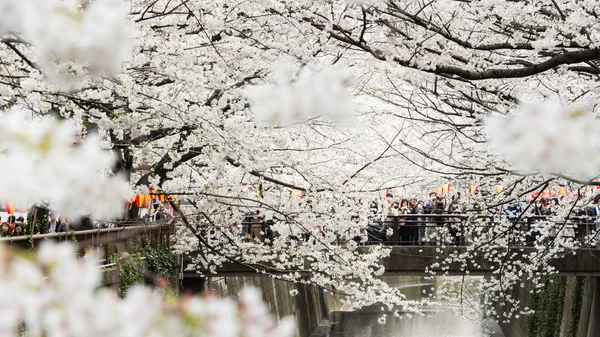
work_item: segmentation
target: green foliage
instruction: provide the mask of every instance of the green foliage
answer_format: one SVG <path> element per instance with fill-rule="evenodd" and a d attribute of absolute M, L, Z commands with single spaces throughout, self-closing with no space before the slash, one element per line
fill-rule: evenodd
<path fill-rule="evenodd" d="M 120 296 L 125 296 L 128 290 L 133 286 L 137 284 L 142 284 L 144 280 L 143 271 L 145 267 L 141 255 L 137 254 L 131 254 L 125 259 L 121 259 L 121 254 L 114 254 L 108 259 L 112 263 L 116 263 L 118 267 L 121 283 L 119 291 Z"/>
<path fill-rule="evenodd" d="M 141 251 L 141 255 L 146 259 L 148 270 L 153 274 L 157 276 L 164 276 L 168 277 L 170 284 L 173 285 L 176 279 L 176 256 L 166 247 L 158 245 L 148 245 Z"/>
<path fill-rule="evenodd" d="M 138 242 L 138 244 L 129 249 L 129 257 L 125 259 L 121 259 L 122 255 L 118 253 L 114 253 L 109 257 L 109 262 L 116 263 L 119 269 L 119 275 L 121 280 L 120 295 L 124 296 L 133 285 L 144 283 L 144 275 L 147 270 L 150 274 L 154 276 L 155 285 L 158 285 L 156 281 L 161 277 L 167 277 L 172 289 L 175 284 L 176 276 L 176 268 L 177 264 L 176 257 L 169 249 L 163 246 L 149 244 L 142 248 L 142 242 Z"/>
<path fill-rule="evenodd" d="M 78 243 L 76 236 L 76 234 L 75 230 L 71 229 L 69 230 L 69 234 L 73 243 Z"/>
<path fill-rule="evenodd" d="M 538 328 L 538 318 L 539 314 L 537 310 L 540 300 L 540 293 L 534 292 L 530 297 L 530 302 L 529 307 L 536 311 L 528 318 L 527 325 L 527 337 L 536 337 Z"/>
<path fill-rule="evenodd" d="M 562 318 L 566 286 L 566 278 L 562 277 L 546 277 L 542 280 L 544 286 L 539 294 L 533 294 L 530 306 L 536 313 L 529 317 L 528 324 L 528 337 L 559 337 Z"/>
<path fill-rule="evenodd" d="M 29 235 L 38 234 L 43 234 L 48 232 L 49 220 L 49 214 L 47 209 L 42 208 L 34 206 L 27 212 L 27 222 L 24 226 L 24 230 L 25 234 Z"/>
<path fill-rule="evenodd" d="M 581 310 L 583 299 L 583 293 L 584 277 L 576 277 L 576 280 L 572 295 L 571 316 L 571 320 L 569 323 L 569 329 L 567 333 L 567 337 L 577 337 L 577 334 L 581 317 Z"/>

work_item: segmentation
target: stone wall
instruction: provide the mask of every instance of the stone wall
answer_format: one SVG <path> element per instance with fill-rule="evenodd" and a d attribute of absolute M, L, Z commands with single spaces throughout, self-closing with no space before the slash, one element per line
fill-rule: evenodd
<path fill-rule="evenodd" d="M 258 288 L 262 292 L 264 300 L 269 307 L 272 314 L 278 319 L 289 316 L 295 317 L 297 324 L 297 337 L 308 337 L 317 327 L 322 319 L 328 316 L 329 311 L 326 297 L 322 289 L 312 286 L 308 286 L 301 284 L 296 284 L 267 277 L 261 276 L 259 277 L 209 277 L 204 280 L 204 289 L 213 291 L 223 297 L 237 298 L 244 287 L 252 286 Z M 299 292 L 294 297 L 291 293 L 294 289 Z"/>
<path fill-rule="evenodd" d="M 521 316 L 506 324 L 500 324 L 506 337 L 600 337 L 600 278 L 590 276 L 570 277 L 554 277 L 547 280 L 547 286 L 538 294 L 531 294 L 532 285 L 516 289 L 511 294 L 521 302 L 522 306 L 526 306 L 536 310 L 536 314 L 529 316 Z M 499 311 L 508 309 L 498 306 Z"/>

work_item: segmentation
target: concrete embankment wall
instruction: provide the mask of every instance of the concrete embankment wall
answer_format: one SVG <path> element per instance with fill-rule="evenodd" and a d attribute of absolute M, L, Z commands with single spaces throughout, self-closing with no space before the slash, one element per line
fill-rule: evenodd
<path fill-rule="evenodd" d="M 284 317 L 292 316 L 296 319 L 297 325 L 297 337 L 308 337 L 317 327 L 322 319 L 328 315 L 329 311 L 326 297 L 322 289 L 313 286 L 309 286 L 278 280 L 268 277 L 211 277 L 204 280 L 204 289 L 210 290 L 223 297 L 235 298 L 239 297 L 240 291 L 245 287 L 254 287 L 260 289 L 264 300 L 269 307 L 271 312 L 278 320 Z M 291 294 L 292 290 L 299 291 L 295 296 Z"/>
<path fill-rule="evenodd" d="M 529 285 L 522 288 L 515 289 L 512 294 L 522 305 L 534 309 L 536 314 L 528 316 L 521 316 L 517 319 L 512 319 L 510 323 L 500 325 L 506 337 L 600 337 L 600 278 L 587 276 L 570 277 L 554 277 L 544 279 L 545 286 L 540 293 L 532 292 L 533 286 Z M 508 309 L 499 306 L 500 311 Z"/>

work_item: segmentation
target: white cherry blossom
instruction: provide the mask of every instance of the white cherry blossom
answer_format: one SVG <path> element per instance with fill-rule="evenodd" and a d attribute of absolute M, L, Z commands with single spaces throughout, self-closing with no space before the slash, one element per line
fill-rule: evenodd
<path fill-rule="evenodd" d="M 584 107 L 564 107 L 558 104 L 550 104 L 536 105 L 530 104 L 521 107 L 504 117 L 497 117 L 489 118 L 487 123 L 490 135 L 490 142 L 494 150 L 503 155 L 519 170 L 530 171 L 534 170 L 549 173 L 561 173 L 583 179 L 591 179 L 599 174 L 600 160 L 600 144 L 597 140 L 600 135 L 600 121 Z"/>

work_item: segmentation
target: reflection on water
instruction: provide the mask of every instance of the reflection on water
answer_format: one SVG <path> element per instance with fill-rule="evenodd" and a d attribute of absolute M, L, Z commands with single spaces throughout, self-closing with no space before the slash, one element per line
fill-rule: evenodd
<path fill-rule="evenodd" d="M 364 337 L 368 336 L 389 337 L 486 337 L 488 336 L 499 337 L 503 336 L 499 330 L 485 324 L 476 322 L 463 318 L 457 317 L 450 308 L 446 310 L 442 307 L 434 312 L 429 312 L 426 316 L 416 315 L 409 317 L 405 314 L 398 318 L 388 313 L 386 324 L 378 324 L 377 319 L 382 315 L 378 313 L 356 312 L 335 312 L 332 318 L 332 324 L 331 329 L 326 335 L 333 337 Z"/>
<path fill-rule="evenodd" d="M 387 313 L 387 324 L 379 324 L 378 319 L 385 312 L 379 311 L 380 307 L 365 308 L 357 312 L 341 311 L 334 312 L 331 318 L 331 327 L 322 329 L 311 337 L 365 337 L 369 336 L 386 337 L 504 337 L 497 324 L 481 319 L 477 321 L 456 316 L 453 310 L 457 305 L 453 303 L 446 303 L 442 305 L 436 305 L 423 315 L 415 315 L 403 314 L 398 318 L 391 313 Z M 402 288 L 402 292 L 410 299 L 417 300 L 435 292 L 439 282 L 422 282 L 425 280 L 408 280 L 396 277 L 396 278 L 385 279 L 387 283 L 398 288 Z"/>

